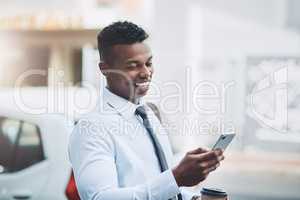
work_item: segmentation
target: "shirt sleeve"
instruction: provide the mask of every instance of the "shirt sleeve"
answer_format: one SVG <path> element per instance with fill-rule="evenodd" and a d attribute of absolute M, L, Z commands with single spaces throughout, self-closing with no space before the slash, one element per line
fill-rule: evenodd
<path fill-rule="evenodd" d="M 77 186 L 81 199 L 86 200 L 164 200 L 169 199 L 180 193 L 180 191 L 171 170 L 167 170 L 151 180 L 139 185 L 132 187 L 119 187 L 117 170 L 115 162 L 115 158 L 116 154 L 113 141 L 110 135 L 106 131 L 93 127 L 93 122 L 80 121 L 74 129 L 70 137 L 69 146 L 69 157 L 74 173 Z"/>
<path fill-rule="evenodd" d="M 180 187 L 180 191 L 182 195 L 183 199 L 184 200 L 191 200 L 196 197 L 200 198 L 199 197 L 202 195 L 198 194 L 197 194 L 188 190 L 184 187 Z"/>

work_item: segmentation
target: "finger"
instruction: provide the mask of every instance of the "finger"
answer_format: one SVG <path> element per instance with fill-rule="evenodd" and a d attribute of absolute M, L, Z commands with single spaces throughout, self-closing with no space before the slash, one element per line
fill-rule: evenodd
<path fill-rule="evenodd" d="M 214 151 L 210 151 L 205 153 L 194 155 L 193 154 L 193 158 L 197 160 L 199 162 L 207 161 L 212 160 L 216 160 L 220 161 L 224 159 L 224 156 L 218 152 Z"/>
<path fill-rule="evenodd" d="M 208 150 L 204 148 L 199 148 L 195 149 L 191 151 L 188 152 L 188 154 L 199 154 L 203 153 L 208 152 Z"/>
<path fill-rule="evenodd" d="M 225 160 L 224 159 L 223 150 L 219 149 L 211 151 L 214 152 L 215 155 L 211 155 L 211 157 L 213 157 L 217 159 L 219 161 Z"/>
<path fill-rule="evenodd" d="M 219 156 L 221 157 L 218 157 L 219 162 L 225 159 L 225 157 L 223 156 Z"/>
<path fill-rule="evenodd" d="M 204 174 L 208 174 L 213 171 L 217 169 L 220 165 L 219 162 L 218 164 L 208 168 L 203 171 Z"/>
<path fill-rule="evenodd" d="M 211 161 L 207 161 L 205 162 L 199 163 L 199 167 L 203 169 L 207 169 L 218 165 L 219 163 L 219 161 L 217 160 L 209 160 Z"/>
<path fill-rule="evenodd" d="M 224 152 L 222 149 L 218 148 L 219 149 L 211 150 L 217 153 L 219 155 L 223 155 L 223 151 Z"/>

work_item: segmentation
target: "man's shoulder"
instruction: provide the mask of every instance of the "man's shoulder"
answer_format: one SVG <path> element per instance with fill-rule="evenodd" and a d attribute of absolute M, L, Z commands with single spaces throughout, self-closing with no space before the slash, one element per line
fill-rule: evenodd
<path fill-rule="evenodd" d="M 71 138 L 75 138 L 77 140 L 92 140 L 96 139 L 107 140 L 112 136 L 109 135 L 111 135 L 110 131 L 114 117 L 109 116 L 110 114 L 106 115 L 96 112 L 91 112 L 93 113 L 86 114 L 80 117 L 80 118 L 77 122 L 72 132 L 71 137 Z M 72 137 L 72 136 L 76 136 L 77 137 Z"/>
<path fill-rule="evenodd" d="M 77 123 L 86 123 L 86 122 L 95 124 L 100 123 L 104 125 L 107 125 L 112 123 L 117 120 L 118 120 L 118 115 L 115 113 L 110 113 L 96 112 L 97 111 L 93 112 L 83 115 L 78 119 Z"/>

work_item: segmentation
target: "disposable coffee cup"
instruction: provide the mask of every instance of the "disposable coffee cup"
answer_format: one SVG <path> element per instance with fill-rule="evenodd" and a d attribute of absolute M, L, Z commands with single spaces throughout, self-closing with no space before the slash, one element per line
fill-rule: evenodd
<path fill-rule="evenodd" d="M 202 188 L 201 193 L 201 200 L 227 200 L 227 194 L 224 190 L 216 188 Z"/>

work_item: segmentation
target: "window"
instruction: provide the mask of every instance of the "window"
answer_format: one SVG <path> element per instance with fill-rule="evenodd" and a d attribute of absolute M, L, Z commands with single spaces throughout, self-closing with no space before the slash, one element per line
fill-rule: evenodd
<path fill-rule="evenodd" d="M 0 158 L 1 172 L 3 173 L 7 172 L 12 164 L 13 160 L 14 148 L 17 138 L 17 136 L 20 131 L 21 122 L 16 120 L 10 119 L 0 118 Z"/>
<path fill-rule="evenodd" d="M 31 123 L 26 122 L 19 120 L 11 119 L 3 117 L 0 117 L 0 173 L 8 173 L 12 172 L 19 171 L 35 164 L 45 159 L 43 150 L 41 137 L 39 128 L 35 125 Z"/>

